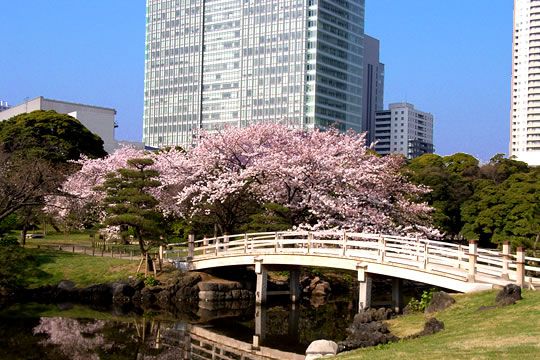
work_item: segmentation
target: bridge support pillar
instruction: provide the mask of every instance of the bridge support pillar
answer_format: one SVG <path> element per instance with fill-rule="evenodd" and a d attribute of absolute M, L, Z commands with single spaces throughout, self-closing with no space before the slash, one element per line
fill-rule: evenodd
<path fill-rule="evenodd" d="M 297 303 L 300 299 L 300 291 L 301 293 L 300 284 L 300 268 L 298 267 L 290 270 L 289 281 L 290 298 L 292 303 Z"/>
<path fill-rule="evenodd" d="M 392 283 L 392 304 L 393 310 L 397 313 L 401 312 L 403 308 L 403 297 L 402 288 L 403 280 L 399 278 L 393 278 Z"/>
<path fill-rule="evenodd" d="M 252 350 L 256 350 L 260 349 L 260 345 L 264 340 L 266 332 L 266 323 L 267 317 L 266 308 L 256 304 L 255 313 L 255 333 L 253 337 Z"/>
<path fill-rule="evenodd" d="M 371 300 L 372 280 L 371 276 L 365 271 L 365 267 L 357 267 L 358 272 L 359 290 L 359 310 L 363 310 L 369 308 L 371 305 Z"/>
<path fill-rule="evenodd" d="M 262 304 L 266 303 L 267 297 L 267 287 L 268 271 L 264 265 L 262 264 L 262 260 L 256 259 L 255 260 L 256 284 L 255 300 L 256 304 Z"/>

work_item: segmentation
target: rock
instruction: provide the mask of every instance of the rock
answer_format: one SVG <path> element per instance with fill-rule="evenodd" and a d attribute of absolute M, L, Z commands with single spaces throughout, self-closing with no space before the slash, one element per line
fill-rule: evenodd
<path fill-rule="evenodd" d="M 430 302 L 425 310 L 425 314 L 429 314 L 441 311 L 447 308 L 456 302 L 454 298 L 453 298 L 447 293 L 443 291 L 439 291 L 434 293 Z"/>
<path fill-rule="evenodd" d="M 420 333 L 420 336 L 431 335 L 441 331 L 444 330 L 444 322 L 440 321 L 435 318 L 431 318 L 426 321 L 426 322 L 424 326 L 424 330 Z"/>
<path fill-rule="evenodd" d="M 58 283 L 57 287 L 59 290 L 70 291 L 74 290 L 75 288 L 75 283 L 71 282 L 73 281 L 65 280 L 63 280 Z"/>
<path fill-rule="evenodd" d="M 503 306 L 512 305 L 516 303 L 517 301 L 522 299 L 521 292 L 521 288 L 514 284 L 507 284 L 497 295 L 495 301 L 497 306 Z"/>
<path fill-rule="evenodd" d="M 383 308 L 377 309 L 371 309 L 361 310 L 354 318 L 352 327 L 356 324 L 363 324 L 375 321 L 382 321 L 390 319 L 394 314 L 394 313 L 391 309 Z"/>
<path fill-rule="evenodd" d="M 332 356 L 336 355 L 338 350 L 338 346 L 335 342 L 327 340 L 317 340 L 312 342 L 309 346 L 306 351 L 306 359 L 315 359 L 323 357 L 328 355 Z"/>
<path fill-rule="evenodd" d="M 435 318 L 431 318 L 426 321 L 424 325 L 424 329 L 420 332 L 416 334 L 407 337 L 404 339 L 414 339 L 420 337 L 434 334 L 443 330 L 444 330 L 444 322 L 440 321 Z"/>
<path fill-rule="evenodd" d="M 112 302 L 112 287 L 108 284 L 100 284 L 87 287 L 79 290 L 79 298 L 80 302 L 85 303 L 98 304 L 96 305 L 111 304 Z"/>
<path fill-rule="evenodd" d="M 141 304 L 142 308 L 146 309 L 150 309 L 153 308 L 156 301 L 156 297 L 155 295 L 151 290 L 147 288 L 143 288 L 140 293 L 141 300 Z"/>
<path fill-rule="evenodd" d="M 131 303 L 133 297 L 136 291 L 135 288 L 128 284 L 119 282 L 120 283 L 114 283 L 111 285 L 112 289 L 112 295 L 113 293 L 112 299 L 113 303 L 117 305 L 122 305 L 126 304 Z"/>
<path fill-rule="evenodd" d="M 235 301 L 251 297 L 253 295 L 248 290 L 242 289 L 242 285 L 238 282 L 234 281 L 223 281 L 225 280 L 213 281 L 208 281 L 198 282 L 196 286 L 199 289 L 198 294 L 198 299 L 202 301 Z"/>
<path fill-rule="evenodd" d="M 328 295 L 331 291 L 330 283 L 322 281 L 324 282 L 319 282 L 314 288 L 312 291 L 312 296 L 324 296 Z"/>
<path fill-rule="evenodd" d="M 391 334 L 387 326 L 382 321 L 390 319 L 394 313 L 391 309 L 382 308 L 378 309 L 369 309 L 360 311 L 355 317 L 352 324 L 347 328 L 348 336 L 345 340 L 338 343 L 339 347 L 339 352 L 351 350 L 358 348 L 378 345 L 398 340 L 398 338 Z"/>
<path fill-rule="evenodd" d="M 315 276 L 310 282 L 308 286 L 309 286 L 309 287 L 312 291 L 319 282 L 320 282 L 320 278 L 317 276 Z"/>
<path fill-rule="evenodd" d="M 359 348 L 379 345 L 380 344 L 385 344 L 394 341 L 398 341 L 397 337 L 391 334 L 386 324 L 379 321 L 374 322 L 364 323 L 354 323 L 347 330 L 350 335 L 343 341 L 339 342 L 339 352 L 347 351 Z"/>

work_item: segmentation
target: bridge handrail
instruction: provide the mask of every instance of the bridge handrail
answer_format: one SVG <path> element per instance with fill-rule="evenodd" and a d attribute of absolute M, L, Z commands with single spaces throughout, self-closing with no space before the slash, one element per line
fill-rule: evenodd
<path fill-rule="evenodd" d="M 391 263 L 419 268 L 429 271 L 440 271 L 447 272 L 474 282 L 476 276 L 486 276 L 513 279 L 522 285 L 526 276 L 533 280 L 540 279 L 540 258 L 526 257 L 522 248 L 518 248 L 516 254 L 510 254 L 509 245 L 503 246 L 503 251 L 480 249 L 473 241 L 468 245 L 419 238 L 380 234 L 339 231 L 313 231 L 298 230 L 282 232 L 264 232 L 227 235 L 196 240 L 192 236 L 188 246 L 188 259 L 193 260 L 237 255 L 241 253 L 248 254 L 286 253 L 295 254 L 314 254 L 357 258 L 384 263 Z M 168 247 L 185 246 L 185 244 L 168 244 Z"/>

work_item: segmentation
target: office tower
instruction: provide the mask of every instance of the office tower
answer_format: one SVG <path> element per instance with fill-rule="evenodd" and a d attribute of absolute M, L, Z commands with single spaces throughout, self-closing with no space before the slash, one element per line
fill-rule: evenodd
<path fill-rule="evenodd" d="M 377 142 L 375 149 L 379 154 L 384 155 L 392 153 L 400 153 L 410 159 L 414 158 L 426 153 L 434 153 L 433 136 L 433 123 L 434 119 L 432 114 L 415 109 L 414 105 L 407 103 L 394 103 L 389 105 L 389 110 L 377 111 L 375 125 L 375 139 Z"/>
<path fill-rule="evenodd" d="M 514 32 L 513 37 L 511 114 L 510 135 L 510 156 L 534 166 L 540 166 L 540 24 L 540 0 L 514 0 Z"/>
<path fill-rule="evenodd" d="M 27 113 L 38 110 L 53 110 L 60 113 L 69 115 L 77 119 L 87 128 L 92 132 L 100 136 L 104 143 L 104 149 L 109 153 L 115 150 L 118 146 L 114 138 L 114 133 L 117 126 L 115 121 L 116 109 L 107 108 L 49 99 L 40 96 L 0 112 L 0 122 L 20 114 Z"/>
<path fill-rule="evenodd" d="M 364 0 L 147 0 L 145 86 L 143 140 L 146 145 L 154 147 L 178 145 L 188 148 L 195 143 L 199 129 L 214 131 L 227 126 L 243 126 L 262 121 L 273 121 L 307 129 L 335 126 L 342 130 L 351 128 L 360 132 L 362 125 L 362 70 L 364 15 Z"/>
<path fill-rule="evenodd" d="M 379 40 L 364 34 L 363 78 L 363 106 L 362 104 L 363 111 L 362 130 L 367 132 L 366 141 L 369 146 L 375 139 L 375 123 L 376 111 L 383 110 L 384 104 L 384 64 L 380 63 L 379 52 Z"/>

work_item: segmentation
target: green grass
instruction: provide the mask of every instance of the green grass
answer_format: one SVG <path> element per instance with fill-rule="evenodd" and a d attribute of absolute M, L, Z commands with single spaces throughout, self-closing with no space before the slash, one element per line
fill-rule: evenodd
<path fill-rule="evenodd" d="M 74 305 L 69 310 L 61 309 L 55 304 L 21 303 L 10 306 L 9 308 L 0 311 L 0 318 L 11 318 L 18 319 L 25 318 L 48 317 L 57 317 L 59 316 L 68 318 L 87 319 L 111 320 L 126 319 L 119 316 L 115 316 L 110 313 L 102 311 L 94 310 L 86 306 L 80 305 Z"/>
<path fill-rule="evenodd" d="M 56 232 L 49 232 L 44 238 L 30 239 L 26 239 L 26 246 L 31 248 L 40 246 L 43 247 L 59 245 L 66 246 L 78 246 L 91 247 L 95 244 L 96 249 L 100 249 L 103 244 L 103 240 L 97 240 L 97 234 L 95 239 L 96 243 L 94 244 L 90 234 L 85 232 L 78 232 L 65 234 Z M 115 252 L 122 251 L 128 253 L 132 251 L 136 253 L 139 251 L 139 245 L 134 243 L 126 245 L 122 244 L 107 243 L 105 246 L 105 252 L 111 251 L 112 248 Z M 151 251 L 157 251 L 157 247 L 149 249 Z M 38 230 L 34 232 L 40 233 Z"/>
<path fill-rule="evenodd" d="M 92 240 L 88 233 L 72 233 L 66 234 L 60 233 L 52 232 L 47 234 L 44 238 L 32 239 L 26 239 L 26 244 L 29 246 L 33 246 L 51 244 L 67 245 L 71 245 L 92 246 Z"/>
<path fill-rule="evenodd" d="M 540 292 L 527 291 L 523 293 L 523 299 L 515 305 L 481 311 L 477 311 L 479 307 L 493 305 L 496 294 L 495 290 L 481 293 L 461 295 L 456 296 L 457 303 L 448 309 L 434 316 L 443 321 L 446 329 L 437 334 L 412 340 L 406 340 L 382 346 L 357 350 L 340 355 L 335 358 L 341 360 L 360 359 L 523 359 L 540 358 Z M 423 314 L 399 317 L 388 322 L 393 333 L 400 337 L 411 335 L 422 330 L 425 319 Z"/>
<path fill-rule="evenodd" d="M 55 284 L 62 280 L 69 280 L 74 282 L 78 286 L 86 286 L 94 284 L 103 283 L 124 279 L 134 275 L 139 262 L 126 260 L 103 257 L 95 257 L 79 254 L 74 254 L 66 252 L 38 249 L 27 249 L 34 257 L 37 261 L 38 265 L 36 271 L 29 277 L 26 280 L 30 287 L 36 287 Z"/>

